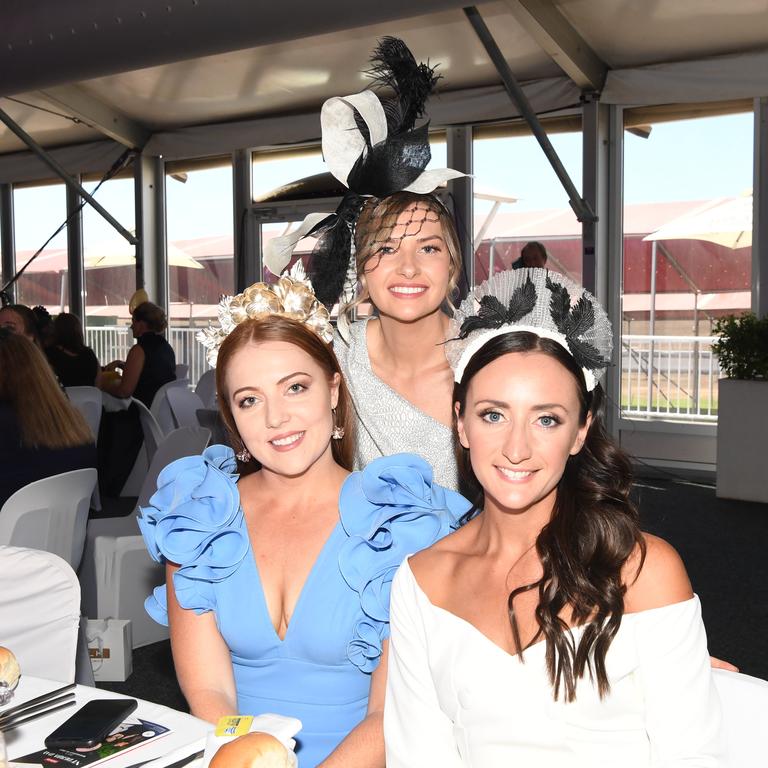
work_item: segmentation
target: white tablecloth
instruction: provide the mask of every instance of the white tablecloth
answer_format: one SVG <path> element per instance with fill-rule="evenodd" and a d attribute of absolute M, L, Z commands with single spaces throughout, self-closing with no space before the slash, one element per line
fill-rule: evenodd
<path fill-rule="evenodd" d="M 138 699 L 138 707 L 132 715 L 170 728 L 171 732 L 135 749 L 109 759 L 104 768 L 124 768 L 145 760 L 152 760 L 145 768 L 161 768 L 205 748 L 207 734 L 213 730 L 213 725 L 184 713 L 150 702 Z M 44 739 L 86 702 L 92 699 L 119 698 L 130 698 L 105 690 L 77 685 L 76 689 L 76 704 L 44 717 L 35 720 L 5 734 L 7 755 L 10 761 L 44 748 Z M 23 675 L 13 698 L 1 711 L 61 687 L 63 683 Z M 190 768 L 195 768 L 202 765 L 202 759 L 190 764 Z"/>

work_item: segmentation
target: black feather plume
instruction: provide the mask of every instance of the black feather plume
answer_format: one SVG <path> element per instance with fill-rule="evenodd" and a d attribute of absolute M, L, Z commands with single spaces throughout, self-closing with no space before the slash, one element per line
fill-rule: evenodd
<path fill-rule="evenodd" d="M 342 293 L 349 264 L 351 250 L 353 223 L 356 219 L 363 201 L 360 197 L 352 193 L 347 193 L 335 214 L 320 222 L 310 234 L 320 236 L 311 254 L 307 270 L 318 300 L 330 309 L 339 299 Z"/>
<path fill-rule="evenodd" d="M 583 293 L 570 312 L 566 322 L 567 336 L 581 336 L 593 327 L 595 319 L 593 306 Z"/>
<path fill-rule="evenodd" d="M 534 285 L 529 276 L 525 283 L 514 291 L 509 303 L 507 314 L 507 322 L 516 322 L 527 315 L 534 309 L 536 302 L 536 290 Z"/>
<path fill-rule="evenodd" d="M 548 275 L 546 279 L 546 284 L 551 293 L 550 302 L 550 314 L 558 330 L 565 335 L 567 330 L 567 322 L 570 310 L 570 296 L 567 290 L 563 285 L 553 282 Z"/>
<path fill-rule="evenodd" d="M 371 68 L 366 72 L 374 80 L 374 85 L 391 88 L 395 94 L 395 99 L 382 99 L 390 134 L 396 134 L 411 130 L 414 126 L 417 119 L 423 116 L 426 102 L 440 77 L 435 74 L 435 67 L 417 63 L 413 55 L 404 42 L 396 37 L 387 36 L 380 39 L 370 60 Z"/>

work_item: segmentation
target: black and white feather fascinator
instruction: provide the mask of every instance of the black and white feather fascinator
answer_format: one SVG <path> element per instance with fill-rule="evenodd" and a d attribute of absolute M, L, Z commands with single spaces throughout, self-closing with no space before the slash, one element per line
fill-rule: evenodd
<path fill-rule="evenodd" d="M 425 104 L 438 79 L 434 68 L 417 62 L 404 42 L 392 36 L 380 40 L 372 56 L 370 74 L 373 87 L 387 89 L 383 96 L 372 90 L 326 100 L 321 111 L 322 149 L 327 168 L 348 190 L 336 211 L 331 215 L 320 213 L 310 214 L 297 229 L 284 236 L 274 238 L 265 245 L 264 264 L 274 274 L 279 274 L 287 267 L 296 244 L 304 237 L 319 237 L 310 259 L 309 272 L 319 300 L 330 306 L 341 296 L 353 248 L 354 228 L 363 205 L 368 198 L 383 199 L 402 190 L 427 195 L 449 180 L 466 175 L 451 169 L 425 169 L 432 157 L 428 137 L 428 122 L 416 127 L 416 121 L 424 115 Z"/>
<path fill-rule="evenodd" d="M 612 327 L 605 311 L 593 296 L 571 280 L 558 273 L 543 269 L 521 269 L 500 272 L 473 289 L 457 310 L 451 322 L 445 356 L 454 371 L 454 380 L 459 383 L 472 356 L 492 338 L 509 332 L 525 331 L 556 341 L 567 350 L 583 370 L 588 391 L 592 391 L 610 362 L 612 350 Z"/>

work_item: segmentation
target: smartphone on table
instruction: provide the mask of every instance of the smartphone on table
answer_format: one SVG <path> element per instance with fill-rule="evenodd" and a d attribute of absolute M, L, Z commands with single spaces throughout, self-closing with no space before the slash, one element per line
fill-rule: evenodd
<path fill-rule="evenodd" d="M 45 748 L 52 750 L 64 748 L 93 747 L 100 743 L 137 708 L 137 701 L 133 699 L 101 699 L 89 701 L 62 724 L 45 739 Z"/>

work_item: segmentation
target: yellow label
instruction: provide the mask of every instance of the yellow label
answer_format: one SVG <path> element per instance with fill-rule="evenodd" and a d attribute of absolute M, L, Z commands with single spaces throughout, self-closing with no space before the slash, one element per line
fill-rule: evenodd
<path fill-rule="evenodd" d="M 219 737 L 239 736 L 248 734 L 253 721 L 253 716 L 225 716 L 220 718 L 216 726 L 215 735 Z"/>

